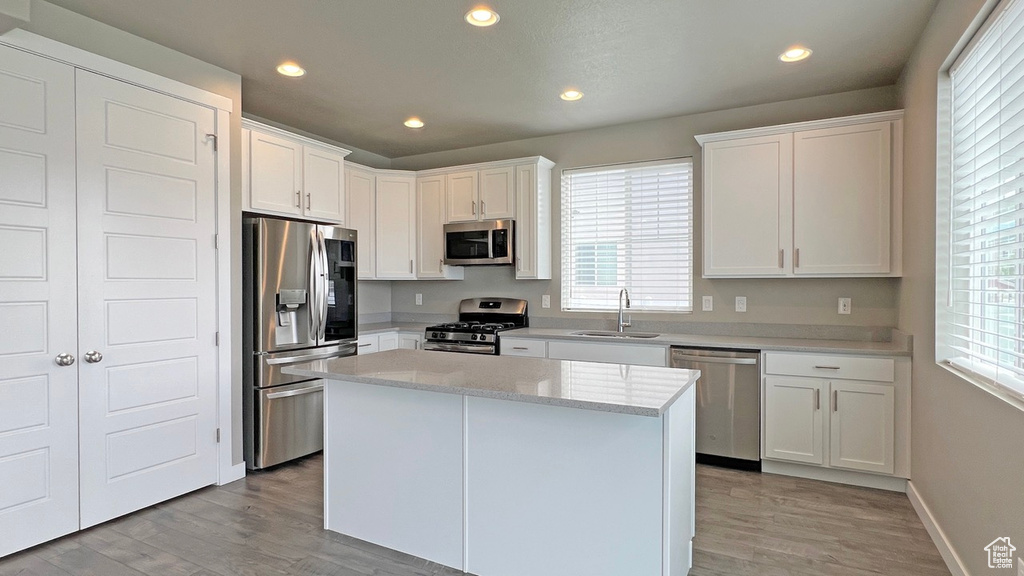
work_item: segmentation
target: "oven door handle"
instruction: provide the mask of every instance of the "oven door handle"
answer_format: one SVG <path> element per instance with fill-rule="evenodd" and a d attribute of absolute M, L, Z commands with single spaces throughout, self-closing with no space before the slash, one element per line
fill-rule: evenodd
<path fill-rule="evenodd" d="M 423 346 L 423 350 L 428 350 L 477 353 L 484 354 L 495 354 L 495 347 L 488 345 L 454 344 L 431 342 L 424 342 Z"/>

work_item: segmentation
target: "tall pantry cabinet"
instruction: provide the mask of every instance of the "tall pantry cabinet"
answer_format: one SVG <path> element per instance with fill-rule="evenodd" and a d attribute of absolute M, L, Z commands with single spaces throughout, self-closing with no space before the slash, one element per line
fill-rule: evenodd
<path fill-rule="evenodd" d="M 216 138 L 226 130 L 226 109 L 167 95 L 166 84 L 159 93 L 0 43 L 0 246 L 0 364 L 0 557 L 213 483 L 218 479 L 217 400 L 218 395 L 217 220 L 218 155 Z"/>

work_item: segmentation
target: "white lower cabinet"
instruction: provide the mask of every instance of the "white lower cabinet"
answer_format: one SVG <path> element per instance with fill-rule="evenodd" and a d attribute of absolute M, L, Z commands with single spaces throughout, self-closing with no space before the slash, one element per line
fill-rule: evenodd
<path fill-rule="evenodd" d="M 380 351 L 380 334 L 371 334 L 369 335 L 360 335 L 357 341 L 357 354 L 360 355 L 375 353 Z"/>
<path fill-rule="evenodd" d="M 418 333 L 402 333 L 401 331 L 398 335 L 398 348 L 403 349 L 411 349 L 416 350 L 422 348 L 422 335 Z"/>
<path fill-rule="evenodd" d="M 542 358 L 547 357 L 547 342 L 542 340 L 510 338 L 502 338 L 500 341 L 500 354 L 504 356 L 512 356 Z"/>
<path fill-rule="evenodd" d="M 397 333 L 385 333 L 378 336 L 378 346 L 377 351 L 381 352 L 391 350 L 399 349 L 399 339 Z"/>
<path fill-rule="evenodd" d="M 763 418 L 763 458 L 832 468 L 909 477 L 909 366 L 889 358 L 868 358 L 832 355 L 766 353 Z M 830 377 L 818 377 L 807 374 L 816 372 L 836 374 Z"/>
<path fill-rule="evenodd" d="M 398 349 L 421 349 L 422 337 L 421 333 L 411 332 L 386 332 L 364 335 L 360 335 L 357 342 L 357 354 L 362 355 Z"/>
<path fill-rule="evenodd" d="M 569 341 L 549 341 L 548 346 L 548 358 L 557 359 L 609 363 L 615 363 L 648 366 L 667 367 L 667 352 L 665 347 L 640 345 L 593 343 Z"/>

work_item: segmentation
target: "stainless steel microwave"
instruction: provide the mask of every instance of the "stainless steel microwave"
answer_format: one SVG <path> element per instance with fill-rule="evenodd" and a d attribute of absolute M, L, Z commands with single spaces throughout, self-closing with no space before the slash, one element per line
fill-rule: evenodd
<path fill-rule="evenodd" d="M 474 265 L 510 265 L 514 263 L 514 221 L 510 219 L 448 224 L 444 225 L 445 264 L 457 266 Z"/>

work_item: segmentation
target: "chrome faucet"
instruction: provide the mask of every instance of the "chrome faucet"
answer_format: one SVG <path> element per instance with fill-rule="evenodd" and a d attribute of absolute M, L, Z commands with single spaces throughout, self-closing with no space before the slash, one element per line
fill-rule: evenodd
<path fill-rule="evenodd" d="M 630 304 L 629 293 L 627 288 L 621 289 L 619 294 L 618 313 L 617 332 L 622 333 L 626 327 L 631 327 L 631 322 L 623 320 L 623 296 L 625 296 L 625 307 L 626 309 L 630 308 Z"/>

